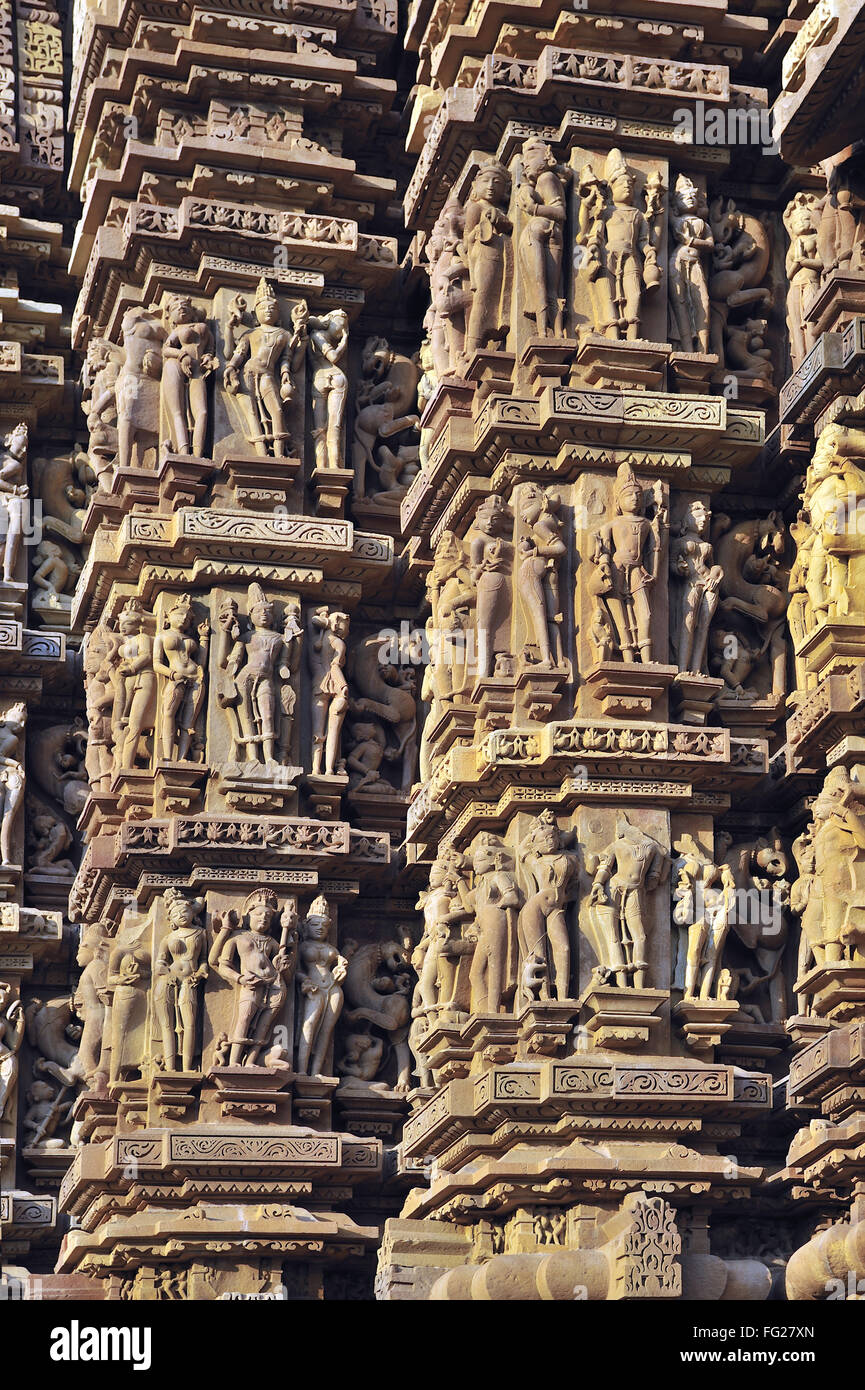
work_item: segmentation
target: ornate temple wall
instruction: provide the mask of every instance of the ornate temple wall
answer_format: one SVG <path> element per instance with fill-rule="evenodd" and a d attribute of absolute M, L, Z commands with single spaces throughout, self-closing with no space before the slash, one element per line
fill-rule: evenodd
<path fill-rule="evenodd" d="M 862 569 L 865 171 L 832 82 L 860 80 L 856 7 L 648 3 L 624 13 L 515 0 L 306 3 L 79 2 L 70 14 L 22 3 L 0 7 L 2 497 L 6 520 L 0 593 L 0 1207 L 5 1281 L 53 1298 L 177 1300 L 280 1292 L 293 1299 L 766 1300 L 827 1298 L 838 1267 L 861 1275 L 865 879 L 865 573 Z"/>

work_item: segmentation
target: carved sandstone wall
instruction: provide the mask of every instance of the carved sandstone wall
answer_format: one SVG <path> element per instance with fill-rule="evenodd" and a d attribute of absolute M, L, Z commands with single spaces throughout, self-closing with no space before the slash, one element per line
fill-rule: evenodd
<path fill-rule="evenodd" d="M 293 1299 L 822 1299 L 862 1263 L 861 1080 L 865 1010 L 865 685 L 863 338 L 865 173 L 825 72 L 859 73 L 856 7 L 639 3 L 627 14 L 536 0 L 416 0 L 402 18 L 391 3 L 81 3 L 69 14 L 9 4 L 4 167 L 0 489 L 7 517 L 0 603 L 0 1100 L 5 1274 L 52 1297 L 195 1299 L 286 1289 Z"/>

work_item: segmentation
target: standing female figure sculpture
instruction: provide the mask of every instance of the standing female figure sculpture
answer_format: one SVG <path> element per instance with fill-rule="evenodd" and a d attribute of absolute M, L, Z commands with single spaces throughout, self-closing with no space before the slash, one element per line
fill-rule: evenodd
<path fill-rule="evenodd" d="M 521 283 L 526 299 L 525 314 L 534 318 L 538 336 L 545 338 L 562 335 L 563 301 L 560 297 L 564 226 L 566 215 L 564 186 L 558 174 L 556 160 L 549 145 L 536 135 L 524 142 L 521 152 L 523 180 L 517 187 L 517 201 L 526 218 L 519 239 L 520 264 L 523 276 Z"/>
<path fill-rule="evenodd" d="M 710 514 L 702 500 L 696 499 L 690 503 L 670 549 L 670 570 L 672 575 L 682 580 L 676 658 L 680 672 L 705 674 L 709 628 L 720 599 L 720 586 L 723 576 L 721 567 L 713 564 L 713 550 L 708 538 Z"/>
<path fill-rule="evenodd" d="M 313 902 L 304 920 L 297 969 L 299 1004 L 297 1052 L 297 1070 L 299 1075 L 323 1075 L 333 1034 L 344 1004 L 342 983 L 346 977 L 348 962 L 328 939 L 332 918 L 326 899 L 319 895 Z"/>
<path fill-rule="evenodd" d="M 14 834 L 25 790 L 25 775 L 22 760 L 23 753 L 22 746 L 27 714 L 26 706 L 20 702 L 11 706 L 0 722 L 0 857 L 4 866 L 14 863 Z"/>
<path fill-rule="evenodd" d="M 467 360 L 476 352 L 499 345 L 508 333 L 503 298 L 506 249 L 514 226 L 507 214 L 510 189 L 510 176 L 506 168 L 496 160 L 490 159 L 481 165 L 474 179 L 466 208 L 461 255 L 468 269 L 471 303 L 468 311 L 464 350 Z"/>
<path fill-rule="evenodd" d="M 508 652 L 510 641 L 509 626 L 513 546 L 509 538 L 512 526 L 512 516 L 502 497 L 492 493 L 480 505 L 476 514 L 470 540 L 471 577 L 476 587 L 477 674 L 482 680 L 492 672 L 497 654 Z"/>
<path fill-rule="evenodd" d="M 820 252 L 819 236 L 821 221 L 822 199 L 812 191 L 800 190 L 784 210 L 783 221 L 790 240 L 785 265 L 788 282 L 786 297 L 787 321 L 793 370 L 798 369 L 812 344 L 812 331 L 806 326 L 805 311 L 821 282 L 823 264 Z"/>
<path fill-rule="evenodd" d="M 348 615 L 342 612 L 330 612 L 323 607 L 312 611 L 309 621 L 311 639 L 308 644 L 313 696 L 312 725 L 313 746 L 311 771 L 313 776 L 333 776 L 337 771 L 341 730 L 348 707 L 348 684 L 343 670 L 347 652 Z"/>
<path fill-rule="evenodd" d="M 560 604 L 559 566 L 568 549 L 562 534 L 562 522 L 556 515 L 559 505 L 559 495 L 529 483 L 523 491 L 520 510 L 522 519 L 530 529 L 520 542 L 520 593 L 530 621 L 542 667 L 560 666 L 563 660 L 562 627 L 563 617 Z"/>
<path fill-rule="evenodd" d="M 670 304 L 681 352 L 709 354 L 709 292 L 706 271 L 706 255 L 714 250 L 714 240 L 711 229 L 700 211 L 701 197 L 699 189 L 686 175 L 680 174 L 677 178 L 671 202 L 669 225 L 672 244 L 669 260 L 668 284 Z"/>
<path fill-rule="evenodd" d="M 315 466 L 319 469 L 341 469 L 344 465 L 344 427 L 348 388 L 348 378 L 342 365 L 348 346 L 348 317 L 344 310 L 334 310 L 322 317 L 310 317 L 308 321 L 308 346 L 313 368 L 312 386 L 313 436 L 315 451 Z"/>
<path fill-rule="evenodd" d="M 188 593 L 179 597 L 167 611 L 165 629 L 156 636 L 153 652 L 153 667 L 163 684 L 161 727 L 158 742 L 158 759 L 185 761 L 189 755 L 205 693 L 205 677 L 210 628 L 207 620 L 198 625 L 197 639 L 191 635 L 192 609 Z"/>

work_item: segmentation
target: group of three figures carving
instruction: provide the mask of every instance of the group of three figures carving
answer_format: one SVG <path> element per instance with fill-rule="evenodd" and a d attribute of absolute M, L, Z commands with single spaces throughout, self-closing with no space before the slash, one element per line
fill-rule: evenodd
<path fill-rule="evenodd" d="M 277 895 L 270 889 L 254 889 L 238 910 L 214 911 L 211 918 L 211 942 L 204 921 L 204 900 L 170 888 L 163 897 L 169 924 L 153 958 L 152 1014 L 156 1064 L 163 1072 L 192 1071 L 201 1046 L 202 990 L 211 970 L 233 988 L 231 1032 L 217 1039 L 214 1064 L 234 1067 L 268 1065 L 314 1075 L 323 1073 L 343 1003 L 342 983 L 348 964 L 328 938 L 333 919 L 323 897 L 313 901 L 299 932 L 296 903 L 291 899 L 280 913 Z M 126 949 L 108 969 L 107 984 L 111 991 L 113 1014 L 125 1008 L 124 989 L 131 995 L 126 1013 L 131 1016 L 131 998 L 146 982 L 146 961 Z M 293 981 L 297 986 L 296 1050 L 273 1044 L 275 1027 L 285 1016 L 285 1008 Z M 279 936 L 272 935 L 272 925 L 278 918 Z M 119 1058 L 111 1073 L 121 1074 Z"/>
<path fill-rule="evenodd" d="M 476 352 L 502 347 L 510 329 L 508 256 L 514 225 L 510 214 L 512 181 L 510 172 L 495 159 L 486 159 L 478 168 L 463 207 L 453 198 L 449 199 L 431 234 L 426 253 L 430 271 L 431 307 L 428 325 L 436 376 L 462 371 Z M 602 180 L 587 164 L 580 179 L 575 261 L 588 288 L 594 328 L 608 338 L 637 338 L 642 294 L 659 283 L 655 219 L 660 207 L 660 186 L 653 176 L 647 184 L 645 213 L 635 203 L 636 178 L 617 149 L 608 155 Z M 566 219 L 566 170 L 560 168 L 548 142 L 533 135 L 522 144 L 517 169 L 513 213 L 519 218 L 518 265 L 524 312 L 541 338 L 561 336 L 564 330 L 563 263 Z"/>
<path fill-rule="evenodd" d="M 492 1014 L 533 999 L 561 1001 L 572 997 L 572 947 L 567 911 L 578 892 L 581 866 L 589 876 L 585 928 L 596 957 L 595 982 L 644 989 L 649 982 L 648 940 L 652 923 L 651 895 L 669 875 L 670 855 L 654 837 L 620 817 L 612 840 L 601 852 L 582 852 L 560 828 L 550 808 L 539 815 L 520 842 L 516 853 L 525 887 L 519 885 L 509 852 L 493 835 L 481 834 L 468 856 L 452 851 L 441 854 L 430 869 L 430 886 L 419 898 L 424 920 L 423 936 L 411 959 L 419 978 L 413 1015 L 418 1018 L 441 1008 Z M 467 982 L 460 983 L 460 961 L 471 956 Z"/>

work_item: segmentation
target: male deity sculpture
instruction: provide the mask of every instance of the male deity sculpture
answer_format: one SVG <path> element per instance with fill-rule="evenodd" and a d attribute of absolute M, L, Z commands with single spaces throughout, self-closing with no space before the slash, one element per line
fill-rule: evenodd
<path fill-rule="evenodd" d="M 578 270 L 588 285 L 596 332 L 612 339 L 639 339 L 642 292 L 653 290 L 661 281 L 649 219 L 635 204 L 635 178 L 618 149 L 612 149 L 606 158 L 603 181 L 599 180 L 589 165 L 584 168 L 580 181 L 580 206 L 577 242 L 584 250 Z"/>
<path fill-rule="evenodd" d="M 344 1000 L 342 983 L 346 977 L 348 962 L 329 939 L 332 917 L 327 901 L 322 895 L 313 901 L 304 921 L 298 956 L 297 978 L 298 992 L 297 1069 L 299 1075 L 323 1076 L 336 1024 L 342 1011 Z"/>
<path fill-rule="evenodd" d="M 541 998 L 562 1000 L 570 997 L 571 969 L 571 946 L 566 917 L 566 905 L 575 896 L 579 869 L 579 854 L 564 847 L 564 839 L 551 808 L 540 814 L 519 846 L 518 855 L 528 886 L 525 902 L 520 913 L 518 929 L 521 961 L 534 954 L 546 961 L 546 970 L 540 993 Z"/>
<path fill-rule="evenodd" d="M 468 270 L 471 303 L 468 312 L 464 349 L 466 360 L 476 352 L 497 347 L 504 341 L 508 329 L 506 308 L 504 304 L 505 262 L 513 225 L 507 214 L 511 183 L 508 171 L 496 160 L 490 159 L 483 163 L 474 178 L 465 211 L 465 225 L 460 254 Z"/>
<path fill-rule="evenodd" d="M 258 583 L 251 583 L 248 589 L 248 616 L 251 630 L 243 635 L 234 602 L 230 601 L 221 608 L 218 621 L 222 633 L 223 655 L 219 663 L 228 678 L 218 697 L 219 704 L 233 712 L 232 730 L 236 756 L 249 763 L 272 764 L 276 762 L 278 745 L 285 749 L 285 733 L 280 731 L 280 715 L 286 703 L 280 696 L 280 681 L 284 687 L 291 680 L 290 647 L 296 636 L 296 613 L 286 614 L 286 630 L 280 633 L 274 625 L 274 606 Z"/>
<path fill-rule="evenodd" d="M 182 594 L 167 609 L 164 627 L 156 636 L 153 649 L 153 668 L 159 678 L 162 689 L 162 713 L 157 745 L 157 760 L 188 760 L 193 744 L 197 723 L 204 701 L 210 627 L 206 620 L 197 624 L 197 636 L 192 636 L 193 616 L 189 594 Z"/>
<path fill-rule="evenodd" d="M 192 1072 L 197 1048 L 200 1008 L 200 987 L 208 975 L 207 934 L 201 918 L 205 903 L 203 898 L 194 898 L 174 888 L 168 888 L 163 897 L 167 912 L 170 930 L 162 939 L 153 962 L 153 1011 L 160 1037 L 160 1060 L 166 1072 L 176 1071 L 179 1050 L 182 1072 Z"/>
<path fill-rule="evenodd" d="M 3 538 L 3 579 L 6 584 L 14 582 L 24 529 L 24 519 L 26 500 L 30 495 L 26 475 L 26 456 L 28 440 L 28 429 L 25 423 L 17 424 L 5 437 L 0 455 L 0 500 L 5 510 L 5 532 Z"/>
<path fill-rule="evenodd" d="M 709 628 L 720 599 L 719 589 L 723 574 L 720 566 L 713 564 L 713 549 L 708 539 L 710 514 L 702 499 L 695 499 L 689 504 L 675 537 L 671 542 L 669 562 L 671 575 L 680 581 L 676 616 L 671 627 L 675 650 L 675 656 L 680 672 L 706 674 Z"/>
<path fill-rule="evenodd" d="M 617 984 L 642 989 L 648 986 L 647 936 L 649 927 L 649 897 L 668 874 L 670 858 L 661 845 L 645 832 L 631 825 L 624 814 L 617 822 L 614 838 L 595 863 L 588 905 L 598 947 L 599 963 L 597 974 L 605 984 L 615 977 Z"/>
<path fill-rule="evenodd" d="M 207 378 L 219 365 L 213 351 L 213 337 L 203 312 L 195 307 L 188 295 L 176 294 L 170 297 L 166 305 L 167 337 L 163 346 L 162 396 L 170 434 L 168 445 L 169 451 L 199 457 L 204 455 L 208 421 Z"/>
<path fill-rule="evenodd" d="M 653 660 L 651 593 L 658 577 L 667 519 L 662 484 L 657 481 L 648 496 L 628 464 L 623 462 L 618 469 L 613 494 L 616 516 L 595 533 L 592 556 L 595 572 L 590 581 L 590 593 L 602 599 L 610 618 L 616 645 L 623 661 L 648 663 Z M 653 516 L 648 517 L 649 498 L 652 498 Z"/>
<path fill-rule="evenodd" d="M 316 468 L 336 470 L 345 467 L 345 418 L 348 388 L 348 378 L 343 366 L 348 346 L 348 317 L 344 310 L 338 309 L 320 317 L 308 318 L 308 347 L 313 369 L 312 382 L 313 436 Z"/>
<path fill-rule="evenodd" d="M 312 714 L 312 776 L 334 776 L 338 769 L 341 730 L 348 707 L 348 684 L 343 670 L 347 653 L 348 616 L 345 612 L 329 611 L 325 606 L 312 611 L 309 618 L 310 638 L 308 645 L 313 705 Z"/>
<path fill-rule="evenodd" d="M 709 292 L 706 271 L 706 256 L 715 248 L 711 229 L 703 214 L 706 210 L 698 187 L 685 174 L 680 174 L 675 183 L 669 218 L 671 245 L 668 272 L 668 290 L 676 337 L 682 352 L 707 354 L 709 350 Z"/>
<path fill-rule="evenodd" d="M 257 1066 L 262 1053 L 268 1044 L 287 998 L 289 984 L 297 963 L 296 905 L 291 899 L 281 914 L 279 942 L 269 930 L 279 908 L 277 896 L 270 888 L 255 889 L 246 897 L 240 912 L 213 913 L 214 938 L 207 963 L 234 988 L 234 1008 L 228 1066 Z"/>
<path fill-rule="evenodd" d="M 241 367 L 250 415 L 248 438 L 257 454 L 284 457 L 297 451 L 286 424 L 284 407 L 295 399 L 296 391 L 294 377 L 302 363 L 305 350 L 309 315 L 305 301 L 296 302 L 291 311 L 292 330 L 285 329 L 281 323 L 277 298 L 266 277 L 261 277 L 254 302 L 255 327 L 244 325 L 246 302 L 240 295 L 233 301 L 226 329 L 226 361 L 224 383 L 227 391 L 234 396 L 240 392 L 240 374 Z"/>
<path fill-rule="evenodd" d="M 557 163 L 549 144 L 534 135 L 523 143 L 521 153 L 523 180 L 517 185 L 517 203 L 526 218 L 518 241 L 521 273 L 520 289 L 525 298 L 525 313 L 535 321 L 538 337 L 561 337 L 563 330 L 563 301 L 561 297 L 561 280 L 563 249 L 563 235 L 566 213 L 564 185 L 557 171 Z"/>

